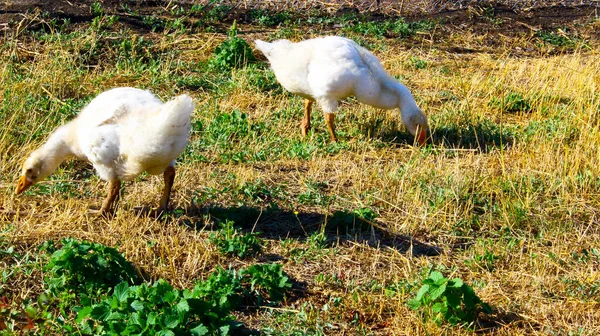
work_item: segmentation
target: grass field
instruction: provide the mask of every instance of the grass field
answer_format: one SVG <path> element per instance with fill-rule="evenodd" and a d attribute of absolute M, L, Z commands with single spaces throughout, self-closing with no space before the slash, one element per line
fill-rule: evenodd
<path fill-rule="evenodd" d="M 0 335 L 25 334 L 54 335 L 94 333 L 76 321 L 78 308 L 99 304 L 114 286 L 99 289 L 75 276 L 71 288 L 56 281 L 72 261 L 49 269 L 49 253 L 68 243 L 60 240 L 69 237 L 115 247 L 150 286 L 161 278 L 176 289 L 191 289 L 201 283 L 214 292 L 225 285 L 206 285 L 215 270 L 245 270 L 241 279 L 274 279 L 275 285 L 246 284 L 241 303 L 211 322 L 236 321 L 244 325 L 230 334 L 260 332 L 265 335 L 460 335 L 478 333 L 504 335 L 596 335 L 600 333 L 600 130 L 600 62 L 598 41 L 585 34 L 600 28 L 600 21 L 590 20 L 573 27 L 493 33 L 464 28 L 445 29 L 445 22 L 392 20 L 370 23 L 346 17 L 342 23 L 322 17 L 298 22 L 287 16 L 254 13 L 252 24 L 240 24 L 238 36 L 245 40 L 287 38 L 295 40 L 327 34 L 347 35 L 374 52 L 387 70 L 409 87 L 429 119 L 433 140 L 425 147 L 416 147 L 394 112 L 379 111 L 350 99 L 344 102 L 335 121 L 340 141 L 331 144 L 321 112 L 314 112 L 311 134 L 303 140 L 299 130 L 304 100 L 283 91 L 262 56 L 254 49 L 257 60 L 231 68 L 214 51 L 227 37 L 227 26 L 218 24 L 218 13 L 193 28 L 188 19 L 144 18 L 145 29 L 136 30 L 105 13 L 98 2 L 91 22 L 75 23 L 31 13 L 5 30 L 0 53 L 0 196 Z M 185 92 L 196 101 L 191 140 L 178 162 L 170 212 L 158 219 L 137 214 L 132 208 L 157 204 L 163 179 L 146 174 L 126 184 L 114 219 L 89 216 L 88 208 L 102 202 L 106 186 L 86 163 L 68 160 L 51 177 L 20 196 L 12 195 L 22 162 L 59 125 L 71 119 L 98 93 L 120 85 L 149 89 L 165 100 Z M 493 309 L 491 314 L 479 311 L 472 322 L 454 324 L 438 318 L 431 303 L 414 310 L 409 307 L 426 278 L 437 270 L 449 279 L 459 278 Z M 225 254 L 228 245 L 234 251 L 247 248 L 246 254 Z M 492 14 L 481 12 L 494 25 L 501 25 Z M 270 269 L 252 268 L 275 263 Z"/>

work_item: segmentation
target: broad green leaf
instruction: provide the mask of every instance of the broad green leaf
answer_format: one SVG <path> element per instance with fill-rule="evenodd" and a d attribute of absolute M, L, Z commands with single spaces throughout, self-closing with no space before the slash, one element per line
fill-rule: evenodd
<path fill-rule="evenodd" d="M 439 298 L 442 294 L 443 295 L 446 290 L 446 286 L 447 286 L 445 283 L 440 286 L 436 288 L 433 288 L 430 292 L 430 296 L 431 300 L 435 300 Z"/>
<path fill-rule="evenodd" d="M 94 306 L 91 312 L 90 313 L 90 317 L 97 320 L 104 321 L 109 314 L 110 312 L 109 308 L 107 306 L 100 304 L 101 305 Z"/>
<path fill-rule="evenodd" d="M 415 299 L 412 299 L 408 301 L 408 305 L 410 309 L 414 310 L 418 309 L 421 305 L 421 303 L 420 301 Z"/>
<path fill-rule="evenodd" d="M 125 282 L 120 282 L 114 289 L 114 294 L 113 294 L 119 301 L 120 302 L 124 302 L 129 296 L 129 285 Z"/>
<path fill-rule="evenodd" d="M 165 316 L 164 317 L 164 322 L 166 327 L 171 329 L 176 328 L 179 324 L 180 323 L 178 315 L 170 314 Z"/>
<path fill-rule="evenodd" d="M 224 325 L 219 328 L 220 335 L 225 336 L 229 335 L 230 329 L 230 325 Z"/>
<path fill-rule="evenodd" d="M 171 291 L 166 292 L 163 297 L 164 302 L 171 303 L 173 303 L 177 297 L 177 295 L 175 291 L 171 290 Z"/>
<path fill-rule="evenodd" d="M 462 287 L 463 283 L 463 280 L 459 278 L 455 278 L 451 280 L 451 284 L 452 283 L 450 286 L 455 288 L 459 288 Z"/>
<path fill-rule="evenodd" d="M 438 302 L 434 304 L 431 309 L 432 309 L 433 312 L 437 313 L 442 312 L 442 313 L 446 311 L 447 309 L 447 308 L 442 302 Z"/>
<path fill-rule="evenodd" d="M 145 325 L 145 324 L 140 317 L 140 314 L 136 312 L 135 312 L 131 314 L 130 317 L 129 323 L 137 325 L 143 328 Z"/>
<path fill-rule="evenodd" d="M 200 324 L 194 328 L 189 330 L 192 336 L 203 336 L 208 334 L 209 332 L 208 328 L 207 328 L 202 324 Z"/>
<path fill-rule="evenodd" d="M 432 271 L 428 278 L 432 280 L 437 284 L 439 280 L 445 279 L 445 278 L 441 272 L 437 271 Z"/>
<path fill-rule="evenodd" d="M 94 309 L 90 306 L 88 306 L 82 309 L 78 312 L 76 321 L 77 323 L 81 323 L 82 322 L 84 318 L 88 317 L 92 311 Z"/>
<path fill-rule="evenodd" d="M 137 311 L 140 311 L 144 309 L 144 303 L 139 300 L 135 300 L 130 304 L 131 308 Z"/>
<path fill-rule="evenodd" d="M 416 298 L 414 298 L 418 301 L 421 301 L 424 295 L 429 291 L 430 285 L 423 285 L 418 292 Z"/>
<path fill-rule="evenodd" d="M 150 312 L 147 317 L 147 324 L 150 325 L 155 325 L 156 323 L 157 315 L 158 314 L 154 312 Z"/>
<path fill-rule="evenodd" d="M 176 306 L 175 308 L 177 312 L 181 313 L 184 312 L 188 312 L 190 309 L 188 302 L 184 299 L 182 299 Z"/>
<path fill-rule="evenodd" d="M 124 314 L 119 312 L 111 312 L 106 318 L 105 320 L 108 321 L 122 321 L 128 316 Z"/>
<path fill-rule="evenodd" d="M 161 330 L 154 335 L 159 336 L 175 336 L 175 333 L 173 331 L 169 330 Z"/>
<path fill-rule="evenodd" d="M 37 312 L 35 308 L 29 305 L 28 304 L 25 308 L 25 311 L 28 317 L 34 319 L 36 318 L 37 314 Z"/>

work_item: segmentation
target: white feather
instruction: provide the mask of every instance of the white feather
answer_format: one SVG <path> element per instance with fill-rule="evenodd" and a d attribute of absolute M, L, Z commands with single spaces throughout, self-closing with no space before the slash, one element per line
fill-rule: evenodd
<path fill-rule="evenodd" d="M 308 99 L 315 100 L 321 107 L 325 113 L 335 113 L 338 107 L 338 101 L 349 96 L 355 96 L 361 102 L 377 108 L 387 109 L 400 108 L 403 122 L 414 136 L 419 125 L 422 130 L 427 128 L 427 122 L 426 118 L 417 106 L 413 97 L 406 87 L 387 74 L 376 57 L 353 41 L 346 38 L 335 36 L 330 36 L 305 40 L 297 43 L 293 43 L 287 40 L 278 40 L 271 43 L 255 40 L 256 46 L 268 59 L 279 83 L 287 90 Z"/>
<path fill-rule="evenodd" d="M 50 175 L 62 161 L 72 155 L 92 163 L 98 174 L 103 180 L 130 180 L 145 171 L 151 174 L 161 174 L 182 153 L 187 143 L 190 130 L 190 118 L 194 108 L 194 103 L 188 95 L 182 95 L 168 102 L 164 103 L 150 92 L 139 89 L 123 87 L 114 89 L 101 93 L 90 102 L 75 119 L 57 129 L 45 144 L 32 154 L 24 166 L 24 171 L 27 167 L 35 166 L 37 162 L 43 162 L 39 179 Z"/>

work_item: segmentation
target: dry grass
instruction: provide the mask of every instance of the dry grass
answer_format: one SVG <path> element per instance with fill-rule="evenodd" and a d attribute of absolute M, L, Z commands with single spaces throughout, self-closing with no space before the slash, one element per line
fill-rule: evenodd
<path fill-rule="evenodd" d="M 542 50 L 531 57 L 512 57 L 513 46 L 530 47 L 540 43 L 529 36 L 505 37 L 507 49 L 491 53 L 453 54 L 424 41 L 422 48 L 405 49 L 401 40 L 373 40 L 384 48 L 376 52 L 392 75 L 401 76 L 431 120 L 434 143 L 426 148 L 411 147 L 393 113 L 383 113 L 351 101 L 345 104 L 337 125 L 342 135 L 341 145 L 328 145 L 323 119 L 315 112 L 314 131 L 305 141 L 299 138 L 301 98 L 253 89 L 243 70 L 233 71 L 232 79 L 216 82 L 218 88 L 189 90 L 177 80 L 196 74 L 193 66 L 209 58 L 214 47 L 225 37 L 219 34 L 147 35 L 157 62 L 146 66 L 116 60 L 116 47 L 105 46 L 91 64 L 82 64 L 80 55 L 90 49 L 90 44 L 111 41 L 120 35 L 77 34 L 60 42 L 7 33 L 0 51 L 0 82 L 5 94 L 0 99 L 0 212 L 0 242 L 36 254 L 37 245 L 51 238 L 78 237 L 114 246 L 152 279 L 164 278 L 177 287 L 188 287 L 219 265 L 233 267 L 276 258 L 299 285 L 292 299 L 278 308 L 235 313 L 239 320 L 254 328 L 270 327 L 281 332 L 336 335 L 365 334 L 383 335 L 470 334 L 474 331 L 425 321 L 405 303 L 414 296 L 418 283 L 431 267 L 474 285 L 479 296 L 494 307 L 494 314 L 483 318 L 475 329 L 498 335 L 595 335 L 600 333 L 600 257 L 578 258 L 573 255 L 599 248 L 600 178 L 600 131 L 600 62 L 597 45 L 551 56 Z M 108 88 L 127 85 L 151 89 L 164 99 L 186 90 L 199 105 L 194 118 L 203 123 L 203 132 L 195 132 L 190 143 L 195 144 L 210 132 L 205 129 L 218 115 L 236 109 L 248 115 L 250 125 L 267 125 L 260 135 L 230 137 L 233 151 L 267 152 L 267 159 L 237 163 L 223 158 L 220 148 L 194 146 L 178 163 L 172 206 L 181 212 L 160 220 L 133 214 L 133 206 L 156 204 L 162 183 L 158 177 L 144 176 L 126 185 L 117 215 L 111 220 L 88 217 L 87 208 L 102 201 L 105 184 L 89 172 L 89 166 L 67 162 L 51 180 L 21 198 L 13 195 L 13 184 L 24 157 L 44 140 L 49 131 L 68 118 L 90 97 Z M 249 262 L 223 257 L 207 239 L 214 221 L 230 214 L 249 231 L 254 227 L 266 238 L 268 255 Z M 327 227 L 328 248 L 313 252 L 306 238 L 330 220 L 335 211 L 368 208 L 377 213 L 376 227 L 362 232 Z M 30 275 L 20 274 L 0 284 L 0 294 L 18 303 L 42 291 L 39 270 Z M 530 103 L 530 111 L 506 112 L 490 101 L 518 92 Z M 323 203 L 299 203 L 299 195 L 306 193 L 314 181 L 326 183 L 320 192 L 332 199 Z M 258 182 L 273 193 L 264 201 L 238 191 L 244 186 Z M 292 145 L 269 152 L 269 147 L 280 142 L 316 149 L 305 157 L 291 155 Z M 477 44 L 477 32 L 449 37 L 449 43 Z M 315 258 L 295 259 L 289 252 L 295 246 L 312 252 Z M 491 268 L 476 260 L 487 253 L 497 257 Z M 412 58 L 425 60 L 425 68 L 415 67 Z M 0 264 L 15 268 L 14 261 L 0 258 Z M 319 281 L 319 274 L 333 276 L 338 280 Z M 342 298 L 338 306 L 332 305 L 333 298 Z M 442 254 L 426 256 L 436 249 Z"/>

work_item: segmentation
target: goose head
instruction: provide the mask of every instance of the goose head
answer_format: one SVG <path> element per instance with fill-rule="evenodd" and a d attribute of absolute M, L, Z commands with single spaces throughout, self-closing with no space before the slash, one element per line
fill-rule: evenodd
<path fill-rule="evenodd" d="M 18 195 L 26 190 L 34 184 L 50 175 L 54 171 L 47 163 L 43 155 L 38 151 L 32 153 L 22 166 L 21 175 L 17 184 L 15 193 Z"/>
<path fill-rule="evenodd" d="M 416 108 L 407 113 L 406 111 L 402 111 L 403 117 L 403 122 L 410 134 L 412 134 L 420 145 L 424 145 L 427 141 L 429 129 L 427 120 L 426 116 L 422 113 L 420 109 Z"/>

